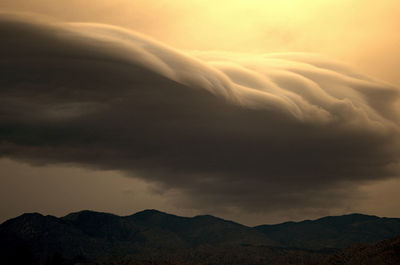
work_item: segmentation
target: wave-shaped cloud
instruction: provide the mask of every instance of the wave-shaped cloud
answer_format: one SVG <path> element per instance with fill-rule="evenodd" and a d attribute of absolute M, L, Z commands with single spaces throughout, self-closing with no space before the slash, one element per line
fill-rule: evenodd
<path fill-rule="evenodd" d="M 163 190 L 176 189 L 185 199 L 182 205 L 210 208 L 235 208 L 240 210 L 263 211 L 286 209 L 331 207 L 344 201 L 357 184 L 372 180 L 378 180 L 399 175 L 399 127 L 400 123 L 399 108 L 400 89 L 362 75 L 341 63 L 317 55 L 293 53 L 256 55 L 215 52 L 183 52 L 175 50 L 145 36 L 123 29 L 107 25 L 83 23 L 61 23 L 3 15 L 0 21 L 0 134 L 0 155 L 37 163 L 73 163 L 101 169 L 115 169 L 158 184 Z"/>

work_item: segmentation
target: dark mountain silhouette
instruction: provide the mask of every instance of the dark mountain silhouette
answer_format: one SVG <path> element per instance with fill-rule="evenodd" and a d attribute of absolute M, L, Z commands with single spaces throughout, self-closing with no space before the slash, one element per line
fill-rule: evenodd
<path fill-rule="evenodd" d="M 289 247 L 294 247 L 310 249 L 335 248 L 344 248 L 356 243 L 369 244 L 373 244 L 385 239 L 393 237 L 400 234 L 400 218 L 381 218 L 376 216 L 357 214 L 351 214 L 342 216 L 330 216 L 318 219 L 313 221 L 307 220 L 300 222 L 288 222 L 276 225 L 265 225 L 257 226 L 256 229 L 264 233 L 270 238 L 282 245 Z"/>
<path fill-rule="evenodd" d="M 25 214 L 0 224 L 0 256 L 9 264 L 35 264 L 39 261 L 45 264 L 70 264 L 87 261 L 111 261 L 124 259 L 137 260 L 171 260 L 209 262 L 231 259 L 230 264 L 240 264 L 250 260 L 252 264 L 274 264 L 274 262 L 285 264 L 287 258 L 293 260 L 292 265 L 297 260 L 319 260 L 336 249 L 346 247 L 355 243 L 371 244 L 400 234 L 400 219 L 377 217 L 357 214 L 322 218 L 314 221 L 292 222 L 275 225 L 267 225 L 250 227 L 208 215 L 192 217 L 181 217 L 154 210 L 146 210 L 129 216 L 120 217 L 112 214 L 89 211 L 72 213 L 64 217 L 44 216 L 37 213 Z"/>
<path fill-rule="evenodd" d="M 121 217 L 111 214 L 88 211 L 73 213 L 61 218 L 46 216 L 37 213 L 27 214 L 7 221 L 0 225 L 0 243 L 5 254 L 13 253 L 15 249 L 24 250 L 29 250 L 36 258 L 43 259 L 58 253 L 64 257 L 85 257 L 90 260 L 97 259 L 110 259 L 113 255 L 124 256 L 134 255 L 138 253 L 150 252 L 155 249 L 165 251 L 194 248 L 201 245 L 221 246 L 246 244 L 257 245 L 276 245 L 274 241 L 268 239 L 264 234 L 253 228 L 247 227 L 236 223 L 211 216 L 197 216 L 192 218 L 180 217 L 153 210 L 147 210 L 130 216 Z"/>

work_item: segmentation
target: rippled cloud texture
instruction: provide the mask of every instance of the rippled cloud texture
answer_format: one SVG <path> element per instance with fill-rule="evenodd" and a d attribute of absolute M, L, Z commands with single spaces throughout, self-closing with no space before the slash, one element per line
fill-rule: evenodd
<path fill-rule="evenodd" d="M 399 89 L 362 75 L 340 63 L 317 55 L 296 53 L 253 55 L 211 52 L 182 53 L 144 36 L 121 28 L 101 24 L 52 22 L 19 16 L 1 15 L 0 27 L 0 155 L 37 164 L 70 163 L 100 169 L 119 170 L 130 176 L 134 176 L 156 184 L 160 191 L 176 190 L 180 195 L 175 202 L 179 206 L 201 209 L 234 209 L 242 211 L 269 212 L 276 210 L 319 209 L 341 205 L 354 194 L 353 189 L 364 182 L 399 176 L 400 134 Z"/>

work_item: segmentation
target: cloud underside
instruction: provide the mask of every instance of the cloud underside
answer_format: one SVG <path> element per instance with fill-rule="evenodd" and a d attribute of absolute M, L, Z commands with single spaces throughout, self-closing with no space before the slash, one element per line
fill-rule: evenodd
<path fill-rule="evenodd" d="M 337 206 L 353 195 L 353 189 L 361 183 L 398 176 L 399 160 L 399 89 L 359 74 L 341 63 L 315 55 L 294 53 L 282 54 L 250 55 L 215 52 L 180 52 L 139 34 L 111 26 L 95 24 L 46 22 L 34 19 L 2 15 L 0 24 L 0 155 L 37 164 L 70 163 L 101 169 L 113 169 L 157 184 L 160 190 L 175 190 L 179 192 L 184 206 L 199 208 L 231 208 L 250 211 L 266 211 L 307 208 L 316 209 Z"/>

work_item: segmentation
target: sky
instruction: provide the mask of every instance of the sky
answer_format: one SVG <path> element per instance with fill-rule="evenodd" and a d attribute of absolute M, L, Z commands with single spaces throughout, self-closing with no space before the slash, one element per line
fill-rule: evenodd
<path fill-rule="evenodd" d="M 400 116 L 399 37 L 397 30 L 400 5 L 398 1 L 321 0 L 247 1 L 109 1 L 14 1 L 0 2 L 0 31 L 3 40 L 0 46 L 0 202 L 0 222 L 28 211 L 62 216 L 70 212 L 88 209 L 126 215 L 145 209 L 156 209 L 179 215 L 211 214 L 249 225 L 265 224 L 358 212 L 400 218 L 398 190 L 400 186 Z"/>

